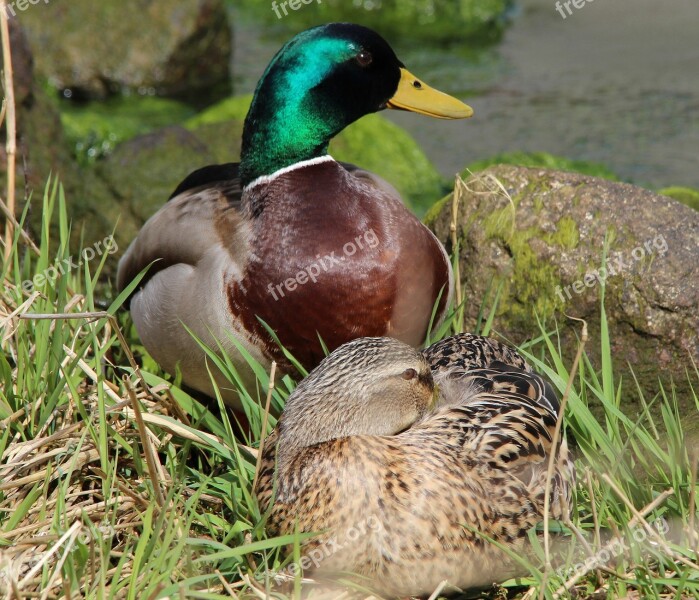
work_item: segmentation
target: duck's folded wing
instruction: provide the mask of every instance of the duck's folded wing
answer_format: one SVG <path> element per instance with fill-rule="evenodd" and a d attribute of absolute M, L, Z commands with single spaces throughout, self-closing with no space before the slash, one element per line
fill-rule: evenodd
<path fill-rule="evenodd" d="M 525 465 L 541 463 L 552 451 L 553 434 L 556 423 L 556 417 L 554 413 L 533 401 L 509 390 L 481 393 L 474 402 L 463 407 L 453 407 L 453 416 L 459 420 L 463 434 L 462 444 L 466 454 L 474 460 L 495 468 L 515 469 Z"/>
<path fill-rule="evenodd" d="M 169 197 L 170 200 L 184 193 L 215 185 L 222 185 L 226 186 L 231 197 L 235 197 L 239 200 L 241 196 L 242 192 L 239 175 L 239 163 L 226 163 L 218 165 L 209 165 L 194 171 L 187 176 L 177 187 Z"/>
<path fill-rule="evenodd" d="M 240 210 L 241 190 L 237 164 L 230 163 L 226 165 L 217 165 L 198 170 L 188 176 L 178 187 L 165 205 L 146 222 L 120 261 L 117 274 L 117 287 L 120 292 L 144 269 L 153 263 L 140 284 L 141 288 L 157 273 L 175 264 L 196 265 L 212 246 L 236 238 L 231 233 L 236 231 L 241 221 Z"/>
<path fill-rule="evenodd" d="M 477 369 L 451 378 L 472 391 L 464 403 L 441 408 L 440 421 L 432 426 L 445 428 L 453 443 L 459 444 L 463 461 L 477 470 L 504 473 L 521 481 L 533 498 L 538 498 L 537 506 L 543 507 L 544 495 L 549 491 L 552 518 L 562 518 L 569 513 L 575 480 L 574 464 L 569 455 L 566 442 L 561 436 L 554 448 L 554 436 L 560 405 L 553 388 L 539 375 L 516 368 L 496 360 L 487 369 Z M 554 465 L 550 484 L 547 483 L 549 461 L 553 455 Z"/>
<path fill-rule="evenodd" d="M 495 362 L 502 363 L 529 372 L 531 368 L 526 361 L 517 351 L 494 339 L 467 333 L 462 333 L 444 339 L 422 350 L 423 355 L 431 367 L 434 376 L 449 376 L 456 373 L 464 373 L 474 369 L 487 367 Z"/>
<path fill-rule="evenodd" d="M 551 453 L 559 403 L 553 388 L 539 375 L 496 361 L 486 368 L 451 374 L 439 383 L 452 398 L 438 413 L 438 421 L 433 426 L 437 428 L 442 427 L 462 446 L 467 460 L 494 468 L 515 471 L 542 463 Z"/>

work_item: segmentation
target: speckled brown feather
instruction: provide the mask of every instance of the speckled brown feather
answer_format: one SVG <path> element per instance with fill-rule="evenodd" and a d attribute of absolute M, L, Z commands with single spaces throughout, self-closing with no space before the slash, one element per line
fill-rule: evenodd
<path fill-rule="evenodd" d="M 531 367 L 517 351 L 494 339 L 467 333 L 461 333 L 442 340 L 420 351 L 431 365 L 433 372 L 466 372 L 472 369 L 485 367 L 494 362 L 500 362 L 528 372 L 532 371 Z"/>
<path fill-rule="evenodd" d="M 527 531 L 542 520 L 547 465 L 556 419 L 551 400 L 540 395 L 547 387 L 516 352 L 485 338 L 457 336 L 424 351 L 436 373 L 445 368 L 467 393 L 459 393 L 460 399 L 447 398 L 407 430 L 390 436 L 352 435 L 300 449 L 283 467 L 275 468 L 279 434 L 276 430 L 265 443 L 260 480 L 257 491 L 261 507 L 269 510 L 268 531 L 274 534 L 328 530 L 303 546 L 305 556 L 323 555 L 314 574 L 325 578 L 344 570 L 369 578 L 374 589 L 389 597 L 428 594 L 444 579 L 463 589 L 493 584 L 521 572 L 514 562 L 484 537 L 492 539 L 520 553 L 527 549 Z M 551 518 L 559 518 L 570 510 L 570 487 L 575 478 L 565 442 L 559 445 L 551 493 Z M 343 376 L 363 377 L 349 363 Z M 313 380 L 301 392 L 311 396 Z M 324 374 L 321 382 L 327 385 L 332 380 Z"/>

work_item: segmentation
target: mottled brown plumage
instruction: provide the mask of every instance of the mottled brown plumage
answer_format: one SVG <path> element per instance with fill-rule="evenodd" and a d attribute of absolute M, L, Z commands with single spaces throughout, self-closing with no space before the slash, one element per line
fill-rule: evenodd
<path fill-rule="evenodd" d="M 520 553 L 527 551 L 527 532 L 542 520 L 547 467 L 557 415 L 555 394 L 516 352 L 486 338 L 463 335 L 444 340 L 420 354 L 394 339 L 378 338 L 355 340 L 333 352 L 293 393 L 274 433 L 265 443 L 257 493 L 262 509 L 268 511 L 268 533 L 323 532 L 302 546 L 312 574 L 326 579 L 343 570 L 367 578 L 372 588 L 387 596 L 429 595 L 443 579 L 462 589 L 489 585 L 507 579 L 522 570 L 485 536 Z M 559 444 L 550 495 L 551 519 L 569 513 L 573 469 L 565 442 Z M 430 369 L 442 383 L 436 402 Z"/>

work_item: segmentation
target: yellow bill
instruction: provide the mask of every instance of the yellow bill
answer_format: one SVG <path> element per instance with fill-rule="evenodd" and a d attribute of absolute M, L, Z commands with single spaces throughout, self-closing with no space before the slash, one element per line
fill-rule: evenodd
<path fill-rule="evenodd" d="M 473 113 L 473 109 L 456 98 L 432 88 L 413 75 L 406 68 L 401 68 L 401 76 L 396 93 L 387 103 L 388 108 L 411 111 L 433 117 L 447 119 L 459 119 L 471 117 Z"/>

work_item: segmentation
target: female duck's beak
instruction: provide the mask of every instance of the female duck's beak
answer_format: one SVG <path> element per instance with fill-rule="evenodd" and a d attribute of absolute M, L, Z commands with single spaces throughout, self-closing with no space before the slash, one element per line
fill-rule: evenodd
<path fill-rule="evenodd" d="M 432 88 L 418 79 L 405 68 L 401 68 L 401 76 L 396 93 L 387 103 L 388 108 L 411 111 L 433 117 L 447 119 L 459 119 L 471 117 L 473 113 L 473 109 L 456 98 Z"/>

